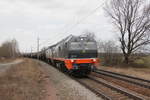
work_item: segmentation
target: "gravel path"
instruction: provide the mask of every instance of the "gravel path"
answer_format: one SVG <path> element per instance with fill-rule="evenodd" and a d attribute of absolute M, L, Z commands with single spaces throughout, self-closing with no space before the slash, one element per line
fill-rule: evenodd
<path fill-rule="evenodd" d="M 89 90 L 84 87 L 77 82 L 73 80 L 67 76 L 60 72 L 56 69 L 49 65 L 40 61 L 40 63 L 45 70 L 48 74 L 48 76 L 50 80 L 53 84 L 55 86 L 57 95 L 58 96 L 58 100 L 102 100 L 102 99 L 98 97 L 93 93 Z"/>
<path fill-rule="evenodd" d="M 6 66 L 18 64 L 23 62 L 23 59 L 18 59 L 12 62 L 6 63 L 0 63 L 0 66 Z"/>
<path fill-rule="evenodd" d="M 22 63 L 23 61 L 23 59 L 18 59 L 12 62 L 6 63 L 0 63 L 0 73 L 2 73 L 9 69 L 12 65 L 16 65 Z"/>

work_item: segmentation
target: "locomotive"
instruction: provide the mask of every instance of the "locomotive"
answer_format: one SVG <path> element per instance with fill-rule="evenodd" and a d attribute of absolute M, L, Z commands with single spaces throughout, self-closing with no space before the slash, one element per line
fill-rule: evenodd
<path fill-rule="evenodd" d="M 75 36 L 71 35 L 61 41 L 53 45 L 48 47 L 48 48 L 43 51 L 45 56 L 45 59 L 51 64 L 55 66 L 62 71 L 67 72 L 72 75 L 77 76 L 83 76 L 88 74 L 93 70 L 97 68 L 95 67 L 99 65 L 99 63 L 98 54 L 96 41 L 92 38 L 90 38 L 87 36 Z"/>

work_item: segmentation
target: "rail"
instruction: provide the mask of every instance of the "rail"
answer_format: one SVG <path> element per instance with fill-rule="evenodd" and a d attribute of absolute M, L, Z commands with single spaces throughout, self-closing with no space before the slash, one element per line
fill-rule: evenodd
<path fill-rule="evenodd" d="M 127 75 L 125 75 L 113 72 L 102 70 L 99 69 L 94 71 L 93 72 L 104 75 L 111 77 L 112 77 L 116 78 L 120 80 L 127 81 L 134 84 L 147 88 L 149 88 L 150 90 L 150 80 L 147 80 L 135 77 Z"/>

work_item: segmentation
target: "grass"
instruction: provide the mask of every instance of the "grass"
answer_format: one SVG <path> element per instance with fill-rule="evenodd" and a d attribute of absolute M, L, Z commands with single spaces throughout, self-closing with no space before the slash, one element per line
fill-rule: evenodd
<path fill-rule="evenodd" d="M 0 63 L 6 63 L 14 61 L 16 58 L 8 58 L 0 57 Z"/>
<path fill-rule="evenodd" d="M 143 67 L 150 68 L 150 56 L 146 56 L 148 57 L 142 57 L 138 59 L 136 59 L 133 63 L 133 65 L 139 67 Z"/>
<path fill-rule="evenodd" d="M 150 69 L 148 68 L 141 68 L 129 67 L 115 66 L 111 67 L 113 66 L 100 66 L 99 69 L 102 69 L 110 71 L 119 73 L 133 76 L 141 78 L 150 80 Z"/>
<path fill-rule="evenodd" d="M 42 99 L 43 97 L 42 92 L 41 92 L 44 87 L 43 77 L 45 77 L 43 72 L 41 71 L 38 63 L 31 61 L 26 59 L 25 62 L 22 63 L 17 65 L 18 66 L 13 66 L 4 73 L 0 73 L 0 100 L 44 100 Z"/>
<path fill-rule="evenodd" d="M 116 66 L 117 64 L 117 66 L 128 67 L 133 67 L 137 68 L 135 67 L 142 68 L 150 68 L 150 56 L 142 55 L 144 56 L 140 55 L 142 56 L 137 55 L 139 56 L 135 55 L 131 55 L 130 59 L 129 64 L 125 64 L 124 62 L 124 58 L 123 55 L 119 54 L 113 54 L 109 55 L 103 54 L 104 55 L 100 56 L 100 59 L 99 57 L 101 65 L 106 66 L 110 66 L 108 65 L 112 66 Z"/>
<path fill-rule="evenodd" d="M 130 64 L 125 64 L 121 62 L 118 63 L 120 64 L 116 64 L 112 65 L 114 64 L 109 64 L 109 62 L 107 62 L 107 64 L 102 63 L 105 62 L 103 61 L 105 60 L 100 58 L 100 62 L 101 66 L 98 68 L 103 69 L 110 71 L 116 72 L 119 73 L 133 76 L 142 78 L 150 80 L 150 56 L 145 56 L 143 57 L 137 57 L 139 58 L 135 57 L 138 59 L 132 61 Z"/>

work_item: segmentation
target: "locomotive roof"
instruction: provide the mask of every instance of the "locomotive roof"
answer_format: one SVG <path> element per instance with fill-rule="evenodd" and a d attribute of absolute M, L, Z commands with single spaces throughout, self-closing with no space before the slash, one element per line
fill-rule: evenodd
<path fill-rule="evenodd" d="M 66 42 L 64 43 L 68 42 L 74 38 L 80 38 L 78 37 L 82 38 L 86 38 L 88 36 L 81 36 L 83 35 L 79 36 L 70 35 L 68 36 L 55 44 L 50 46 L 46 49 L 44 50 L 49 50 L 47 49 L 52 48 L 60 44 L 61 43 Z M 96 40 L 92 39 L 88 38 L 91 40 L 95 41 Z"/>
<path fill-rule="evenodd" d="M 46 49 L 44 50 L 50 49 L 48 48 L 52 48 L 56 46 L 64 41 L 67 42 L 73 37 L 75 37 L 73 35 L 69 35 L 69 36 L 63 39 L 55 44 L 54 44 L 50 46 Z"/>

